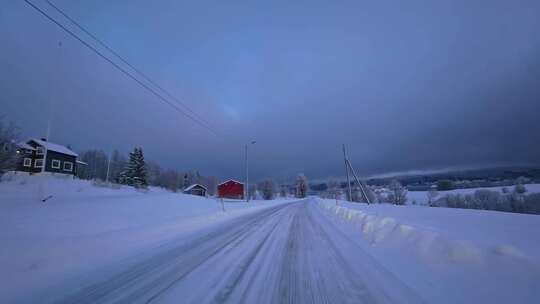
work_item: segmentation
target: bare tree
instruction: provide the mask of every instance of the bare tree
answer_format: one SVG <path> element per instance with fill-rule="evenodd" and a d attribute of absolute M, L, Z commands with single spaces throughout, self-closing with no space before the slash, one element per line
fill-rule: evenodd
<path fill-rule="evenodd" d="M 366 195 L 371 203 L 373 203 L 377 202 L 378 199 L 377 196 L 371 187 L 366 185 L 364 188 L 365 190 Z"/>
<path fill-rule="evenodd" d="M 428 204 L 430 206 L 432 206 L 434 201 L 439 195 L 438 191 L 434 188 L 432 188 L 427 192 Z"/>
<path fill-rule="evenodd" d="M 514 188 L 514 192 L 521 195 L 522 194 L 523 194 L 528 191 L 527 190 L 525 186 L 523 184 L 519 183 L 517 184 L 516 184 Z"/>
<path fill-rule="evenodd" d="M 250 198 L 250 199 L 255 200 L 257 199 L 257 191 L 258 193 L 257 185 L 254 183 L 250 183 L 248 189 L 248 194 Z"/>
<path fill-rule="evenodd" d="M 395 179 L 390 182 L 388 188 L 390 191 L 389 197 L 388 197 L 393 204 L 398 205 L 403 205 L 406 203 L 407 199 L 407 191 L 398 180 Z"/>
<path fill-rule="evenodd" d="M 284 198 L 287 197 L 287 186 L 285 185 L 281 185 L 280 188 L 280 196 Z"/>
<path fill-rule="evenodd" d="M 307 195 L 308 188 L 308 184 L 307 179 L 304 174 L 300 174 L 297 176 L 296 183 L 296 197 L 301 198 L 305 198 Z"/>
<path fill-rule="evenodd" d="M 125 167 L 127 163 L 127 158 L 118 151 L 114 150 L 111 157 L 109 173 L 109 181 L 116 182 L 114 183 L 119 183 L 120 174 L 121 174 Z"/>
<path fill-rule="evenodd" d="M 79 172 L 79 177 L 86 179 L 97 179 L 104 180 L 106 179 L 108 158 L 107 154 L 101 150 L 90 150 L 81 153 L 79 157 L 84 162 L 88 164 Z"/>
<path fill-rule="evenodd" d="M 18 130 L 17 126 L 13 123 L 6 124 L 2 121 L 3 117 L 0 116 L 0 175 L 5 171 L 16 169 L 15 168 L 18 158 L 17 151 L 16 142 L 18 135 Z"/>
<path fill-rule="evenodd" d="M 186 188 L 191 185 L 194 184 L 203 184 L 202 177 L 198 171 L 190 170 L 191 171 L 187 171 L 184 176 L 184 180 L 183 187 Z"/>
<path fill-rule="evenodd" d="M 146 161 L 147 180 L 149 185 L 154 186 L 159 186 L 159 183 L 160 177 L 163 172 L 162 168 L 156 163 L 152 161 Z"/>
<path fill-rule="evenodd" d="M 168 170 L 163 170 L 158 177 L 156 183 L 157 186 L 165 188 L 175 192 L 183 185 L 183 177 L 178 171 L 170 169 L 166 169 Z"/>
<path fill-rule="evenodd" d="M 212 196 L 216 194 L 217 190 L 218 178 L 214 176 L 210 176 L 206 178 L 205 179 L 205 186 L 207 187 L 208 195 Z"/>
<path fill-rule="evenodd" d="M 529 179 L 523 176 L 521 176 L 517 178 L 515 182 L 516 184 L 520 184 L 522 185 L 526 184 L 529 180 Z"/>
<path fill-rule="evenodd" d="M 327 184 L 327 188 L 328 198 L 330 198 L 335 199 L 340 193 L 339 185 L 337 181 L 333 179 L 330 179 Z"/>
<path fill-rule="evenodd" d="M 263 199 L 268 200 L 270 200 L 274 198 L 275 188 L 274 182 L 271 180 L 266 180 L 261 183 L 260 184 L 259 188 L 261 191 Z"/>
<path fill-rule="evenodd" d="M 363 196 L 360 189 L 357 185 L 353 185 L 351 189 L 351 196 L 349 199 L 349 201 L 354 202 L 362 202 L 363 200 Z"/>

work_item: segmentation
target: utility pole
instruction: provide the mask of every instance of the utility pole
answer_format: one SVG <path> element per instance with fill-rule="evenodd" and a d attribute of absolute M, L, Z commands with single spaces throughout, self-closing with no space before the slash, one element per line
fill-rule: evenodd
<path fill-rule="evenodd" d="M 352 193 L 350 183 L 349 169 L 352 174 L 362 193 L 362 195 L 365 201 L 369 204 L 371 203 L 368 197 L 363 184 L 358 177 L 347 156 L 345 146 L 343 143 L 343 151 L 345 164 L 345 168 L 347 173 L 347 183 L 349 196 L 349 200 L 352 200 Z"/>
<path fill-rule="evenodd" d="M 348 195 L 347 199 L 348 201 L 352 200 L 352 193 L 350 183 L 349 169 L 349 165 L 347 157 L 345 145 L 343 143 L 343 150 L 344 160 L 346 172 L 347 179 Z"/>
<path fill-rule="evenodd" d="M 365 191 L 364 186 L 359 179 L 356 174 L 356 173 L 349 160 L 347 158 L 347 162 L 354 177 L 359 187 L 366 202 L 369 204 L 371 203 Z"/>
<path fill-rule="evenodd" d="M 249 172 L 248 153 L 248 146 L 249 145 L 245 144 L 245 159 L 246 175 L 246 179 L 245 194 L 246 202 L 249 202 Z"/>
<path fill-rule="evenodd" d="M 246 183 L 245 192 L 246 202 L 249 202 L 249 168 L 248 149 L 248 144 L 245 144 L 245 158 L 246 176 Z M 252 145 L 256 143 L 256 141 L 251 141 L 250 145 L 251 144 Z"/>
<path fill-rule="evenodd" d="M 46 162 L 47 158 L 48 150 L 47 148 L 50 136 L 51 121 L 52 111 L 52 106 L 53 100 L 52 98 L 49 104 L 49 115 L 47 123 L 47 128 L 45 138 L 45 144 L 43 148 L 44 149 L 43 156 L 43 161 L 41 171 L 43 173 L 45 172 Z"/>
<path fill-rule="evenodd" d="M 52 122 L 53 111 L 54 95 L 50 100 L 49 105 L 47 123 L 47 127 L 46 131 L 45 138 L 46 143 L 44 147 L 43 161 L 43 165 L 41 171 L 43 174 L 45 171 L 46 163 L 48 151 L 47 147 L 50 139 L 51 126 Z M 60 40 L 58 43 L 60 55 L 60 60 L 62 60 L 63 59 L 62 54 L 62 43 Z M 59 69 L 62 70 L 61 68 Z"/>
<path fill-rule="evenodd" d="M 53 105 L 55 96 L 51 93 L 51 98 L 49 102 L 49 111 L 47 121 L 47 126 L 45 138 L 45 144 L 43 148 L 44 149 L 43 153 L 41 173 L 44 175 L 47 163 L 48 147 L 50 136 L 52 120 L 53 112 Z M 53 195 L 45 195 L 46 189 L 45 178 L 42 178 L 39 184 L 38 189 L 38 197 L 42 202 L 46 202 Z M 60 60 L 63 60 L 62 51 L 63 50 L 61 41 L 58 42 L 60 56 Z M 62 72 L 62 64 L 61 62 L 59 70 Z"/>
<path fill-rule="evenodd" d="M 109 179 L 110 166 L 111 160 L 111 152 L 108 157 L 107 167 L 106 178 L 106 183 L 108 183 Z"/>

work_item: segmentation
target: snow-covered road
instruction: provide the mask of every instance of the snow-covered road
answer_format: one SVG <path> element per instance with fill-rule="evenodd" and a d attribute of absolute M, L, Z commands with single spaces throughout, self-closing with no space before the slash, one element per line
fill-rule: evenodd
<path fill-rule="evenodd" d="M 345 234 L 322 212 L 314 200 L 305 200 L 276 206 L 211 227 L 188 238 L 180 239 L 154 249 L 111 272 L 107 275 L 89 275 L 86 280 L 69 284 L 57 290 L 49 290 L 48 296 L 55 303 L 260 303 L 422 303 L 418 296 L 377 263 L 359 246 Z"/>

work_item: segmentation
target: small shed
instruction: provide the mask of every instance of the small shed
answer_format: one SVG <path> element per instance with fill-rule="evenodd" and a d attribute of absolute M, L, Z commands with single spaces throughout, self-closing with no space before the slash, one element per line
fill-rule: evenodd
<path fill-rule="evenodd" d="M 239 199 L 244 199 L 244 184 L 235 180 L 228 180 L 218 185 L 218 195 L 220 198 Z"/>
<path fill-rule="evenodd" d="M 192 184 L 183 190 L 183 193 L 188 194 L 200 196 L 206 196 L 207 188 L 199 184 Z"/>

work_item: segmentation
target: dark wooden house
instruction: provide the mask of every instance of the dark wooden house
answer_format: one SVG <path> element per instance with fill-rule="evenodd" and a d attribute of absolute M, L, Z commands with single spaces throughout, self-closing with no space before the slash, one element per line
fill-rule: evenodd
<path fill-rule="evenodd" d="M 244 184 L 240 182 L 233 180 L 228 180 L 218 185 L 218 195 L 220 198 L 239 199 L 244 199 Z"/>
<path fill-rule="evenodd" d="M 206 196 L 207 188 L 199 184 L 192 184 L 185 189 L 184 188 L 183 193 L 188 194 L 200 196 Z"/>
<path fill-rule="evenodd" d="M 76 175 L 77 171 L 77 159 L 78 155 L 69 148 L 61 145 L 49 142 L 44 139 L 40 139 L 32 138 L 25 142 L 19 143 L 17 151 L 19 158 L 17 165 L 17 171 L 27 172 L 31 174 L 43 172 L 59 173 L 61 174 Z"/>

